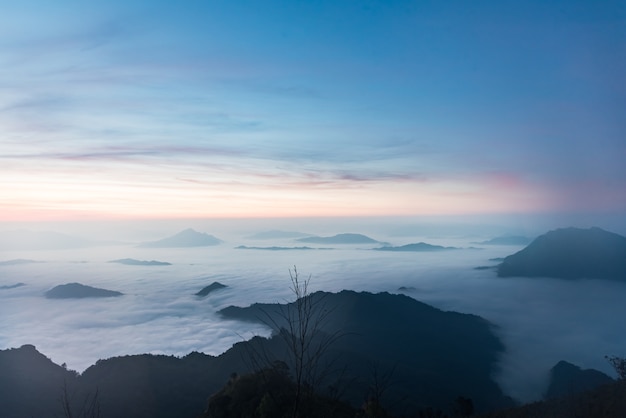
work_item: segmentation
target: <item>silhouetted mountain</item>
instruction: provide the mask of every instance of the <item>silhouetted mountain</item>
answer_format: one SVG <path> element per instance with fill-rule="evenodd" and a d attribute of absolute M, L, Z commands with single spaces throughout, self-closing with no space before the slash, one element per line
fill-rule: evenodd
<path fill-rule="evenodd" d="M 476 242 L 475 244 L 488 245 L 526 245 L 533 241 L 529 238 L 524 236 L 518 236 L 506 235 L 504 236 L 496 237 L 489 240 L 480 242 Z"/>
<path fill-rule="evenodd" d="M 0 416 L 15 418 L 64 416 L 61 404 L 64 385 L 69 386 L 69 390 L 74 390 L 76 374 L 56 364 L 39 352 L 31 345 L 24 345 L 19 348 L 0 350 L 0 412 Z"/>
<path fill-rule="evenodd" d="M 105 297 L 114 297 L 124 295 L 120 292 L 114 291 L 83 285 L 79 283 L 67 283 L 69 284 L 59 285 L 45 292 L 45 296 L 48 298 L 60 299 L 58 298 L 90 298 L 94 297 L 98 298 Z"/>
<path fill-rule="evenodd" d="M 554 398 L 517 407 L 477 416 L 481 418 L 553 418 L 557 417 L 588 418 L 626 418 L 626 380 L 620 380 L 583 392 L 558 398 Z"/>
<path fill-rule="evenodd" d="M 348 370 L 344 378 L 355 382 L 346 389 L 346 399 L 355 406 L 361 402 L 371 377 L 373 363 L 377 365 L 379 373 L 394 371 L 389 397 L 394 400 L 392 410 L 396 412 L 416 410 L 430 406 L 445 409 L 459 396 L 472 398 L 479 411 L 504 405 L 507 401 L 491 377 L 496 360 L 503 348 L 488 322 L 478 316 L 442 311 L 403 295 L 383 293 L 377 294 L 343 291 L 336 294 L 321 292 L 312 294 L 312 304 L 320 306 L 325 318 L 319 329 L 327 335 L 343 334 L 333 345 L 325 360 L 336 360 Z M 255 304 L 247 308 L 227 307 L 218 312 L 226 318 L 271 324 L 289 329 L 285 319 L 286 306 L 275 304 Z M 273 352 L 264 346 L 255 352 Z M 275 336 L 269 344 L 280 338 Z"/>
<path fill-rule="evenodd" d="M 46 231 L 15 230 L 13 231 L 6 231 L 0 232 L 0 249 L 13 250 L 45 250 L 82 248 L 99 245 L 99 243 L 82 238 L 56 232 Z"/>
<path fill-rule="evenodd" d="M 386 246 L 373 249 L 379 251 L 384 251 L 407 252 L 430 252 L 434 251 L 455 250 L 460 248 L 454 247 L 446 247 L 437 245 L 433 245 L 422 242 L 414 243 L 401 246 Z"/>
<path fill-rule="evenodd" d="M 138 247 L 149 248 L 165 248 L 188 247 L 213 246 L 221 243 L 222 241 L 211 235 L 198 232 L 192 229 L 186 229 L 172 236 L 156 241 L 139 244 Z"/>
<path fill-rule="evenodd" d="M 97 403 L 102 417 L 164 418 L 175 417 L 196 417 L 205 409 L 208 396 L 218 391 L 232 371 L 230 366 L 242 371 L 241 360 L 218 364 L 215 357 L 195 352 L 181 358 L 159 355 L 138 355 L 117 357 L 99 361 L 80 375 L 55 364 L 31 346 L 24 346 L 18 349 L 0 350 L 0 416 L 15 418 L 46 417 L 67 417 L 62 408 L 65 387 L 67 387 L 67 398 L 75 416 L 92 416 L 81 414 L 87 400 L 97 395 Z"/>
<path fill-rule="evenodd" d="M 460 396 L 471 398 L 479 411 L 509 404 L 491 378 L 496 360 L 503 348 L 488 322 L 476 316 L 442 311 L 402 295 L 360 293 L 344 291 L 337 294 L 315 293 L 312 297 L 321 303 L 319 314 L 328 314 L 318 336 L 339 330 L 343 334 L 320 360 L 320 366 L 333 362 L 328 379 L 320 383 L 319 390 L 324 392 L 330 380 L 345 394 L 344 398 L 356 407 L 360 407 L 372 386 L 373 373 L 391 376 L 385 397 L 391 410 L 405 414 L 429 406 L 446 409 Z M 218 357 L 193 352 L 182 358 L 157 355 L 133 355 L 100 360 L 79 376 L 53 364 L 31 347 L 15 350 L 0 350 L 0 409 L 6 417 L 52 416 L 60 405 L 64 380 L 69 384 L 72 403 L 77 409 L 89 397 L 97 393 L 101 417 L 131 416 L 136 418 L 186 416 L 199 416 L 206 407 L 208 397 L 222 389 L 234 372 L 242 376 L 258 370 L 265 360 L 282 359 L 293 370 L 280 334 L 269 339 L 258 337 L 237 344 Z M 222 312 L 230 317 L 257 321 L 267 313 L 275 319 L 284 305 L 255 305 L 248 308 L 228 308 Z M 12 414 L 4 414 L 5 405 Z"/>
<path fill-rule="evenodd" d="M 599 228 L 582 229 L 576 228 L 568 228 L 551 231 L 539 237 L 522 250 L 505 258 L 498 268 L 498 276 L 503 277 L 519 276 L 528 277 L 547 277 L 571 279 L 584 278 L 594 278 L 626 281 L 626 238 L 617 234 L 605 231 Z"/>
<path fill-rule="evenodd" d="M 267 231 L 256 233 L 248 237 L 251 239 L 260 240 L 285 239 L 291 239 L 305 237 L 310 236 L 310 234 L 302 233 L 300 232 L 290 231 L 270 230 L 272 231 Z"/>
<path fill-rule="evenodd" d="M 0 286 L 0 290 L 4 290 L 16 288 L 20 287 L 25 286 L 25 284 L 20 282 L 12 285 L 6 285 Z"/>
<path fill-rule="evenodd" d="M 610 383 L 614 381 L 611 377 L 597 370 L 591 369 L 587 369 L 583 370 L 579 367 L 565 361 L 560 361 L 550 370 L 550 381 L 549 386 L 545 394 L 545 398 L 555 398 L 574 394 L 592 389 Z"/>
<path fill-rule="evenodd" d="M 28 259 L 11 259 L 13 260 L 2 261 L 0 262 L 0 266 L 4 266 L 19 265 L 27 264 L 42 263 L 41 261 L 37 261 Z"/>
<path fill-rule="evenodd" d="M 375 244 L 380 242 L 361 234 L 344 233 L 328 237 L 324 237 L 316 236 L 308 237 L 297 239 L 297 241 L 310 243 L 321 244 Z"/>
<path fill-rule="evenodd" d="M 164 262 L 153 260 L 147 261 L 143 260 L 139 260 L 128 258 L 124 259 L 120 259 L 114 260 L 109 261 L 109 263 L 115 263 L 127 265 L 140 266 L 168 266 L 172 264 L 168 262 Z"/>
<path fill-rule="evenodd" d="M 218 282 L 213 282 L 213 283 L 205 287 L 195 294 L 195 295 L 204 297 L 208 295 L 208 294 L 220 289 L 226 288 L 227 286 L 222 284 Z"/>
<path fill-rule="evenodd" d="M 267 247 L 251 247 L 245 246 L 240 246 L 234 248 L 236 249 L 259 250 L 279 251 L 294 250 L 310 250 L 327 249 L 331 249 L 329 248 L 314 248 L 306 246 L 296 247 L 281 247 L 277 246 Z"/>

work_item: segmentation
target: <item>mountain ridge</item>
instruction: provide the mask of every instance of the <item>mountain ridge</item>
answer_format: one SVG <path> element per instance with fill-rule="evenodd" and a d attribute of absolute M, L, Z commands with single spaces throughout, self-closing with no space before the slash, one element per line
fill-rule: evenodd
<path fill-rule="evenodd" d="M 211 246 L 218 245 L 223 242 L 214 236 L 196 231 L 190 227 L 171 236 L 159 240 L 140 243 L 137 247 L 142 248 L 173 248 L 196 247 Z"/>
<path fill-rule="evenodd" d="M 566 279 L 580 279 L 584 278 L 626 281 L 626 237 L 596 227 L 585 229 L 570 227 L 550 231 L 536 238 L 528 246 L 514 254 L 507 256 L 498 267 L 498 277 L 546 277 Z"/>
<path fill-rule="evenodd" d="M 352 233 L 342 233 L 337 235 L 322 237 L 324 236 L 315 236 L 300 238 L 295 241 L 310 243 L 321 244 L 384 244 L 381 242 L 373 239 L 367 236 L 362 234 Z"/>

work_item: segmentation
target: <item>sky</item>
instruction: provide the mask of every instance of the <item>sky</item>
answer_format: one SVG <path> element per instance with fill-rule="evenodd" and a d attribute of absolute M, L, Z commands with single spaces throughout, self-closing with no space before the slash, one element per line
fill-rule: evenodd
<path fill-rule="evenodd" d="M 295 0 L 83 1 L 0 1 L 0 221 L 254 217 L 378 216 L 566 213 L 626 214 L 626 50 L 626 4 L 622 1 L 400 1 Z"/>

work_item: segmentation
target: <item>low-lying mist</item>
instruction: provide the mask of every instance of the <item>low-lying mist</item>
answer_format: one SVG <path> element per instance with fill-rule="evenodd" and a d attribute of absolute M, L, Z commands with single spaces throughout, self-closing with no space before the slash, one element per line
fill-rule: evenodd
<path fill-rule="evenodd" d="M 608 354 L 625 355 L 626 327 L 621 319 L 626 317 L 626 284 L 597 280 L 568 281 L 551 279 L 497 278 L 494 269 L 474 269 L 480 266 L 495 266 L 493 259 L 515 253 L 521 246 L 480 246 L 472 243 L 480 240 L 474 235 L 446 237 L 389 234 L 371 237 L 398 245 L 422 241 L 434 244 L 457 246 L 464 249 L 427 253 L 370 251 L 375 245 L 336 245 L 330 250 L 269 250 L 235 249 L 238 245 L 295 247 L 303 245 L 292 240 L 262 241 L 249 239 L 250 234 L 232 233 L 221 245 L 212 247 L 162 249 L 138 248 L 132 244 L 51 251 L 3 251 L 0 262 L 18 259 L 39 261 L 35 263 L 7 263 L 0 266 L 0 349 L 32 344 L 57 363 L 82 371 L 99 359 L 128 354 L 149 353 L 184 355 L 194 350 L 218 355 L 237 342 L 255 335 L 268 335 L 269 330 L 263 326 L 220 319 L 214 312 L 229 305 L 243 306 L 256 302 L 282 302 L 291 300 L 289 270 L 295 265 L 302 276 L 311 276 L 311 290 L 338 291 L 345 289 L 361 291 L 403 293 L 441 309 L 477 314 L 492 322 L 507 348 L 494 375 L 504 391 L 518 400 L 526 401 L 539 398 L 545 389 L 549 369 L 561 359 L 586 367 L 613 373 L 604 356 Z M 122 297 L 79 299 L 46 299 L 43 294 L 53 286 L 73 282 L 123 292 Z M 170 266 L 136 266 L 108 262 L 124 258 L 170 262 Z M 228 286 L 203 298 L 193 295 L 214 280 Z M 25 286 L 11 287 L 19 282 Z M 348 232 L 367 232 L 353 229 Z"/>

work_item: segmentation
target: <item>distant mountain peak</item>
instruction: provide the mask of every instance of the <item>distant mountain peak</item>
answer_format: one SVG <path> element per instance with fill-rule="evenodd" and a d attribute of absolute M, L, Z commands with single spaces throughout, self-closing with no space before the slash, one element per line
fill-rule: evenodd
<path fill-rule="evenodd" d="M 188 247 L 192 247 L 211 246 L 220 244 L 222 241 L 214 236 L 204 233 L 196 231 L 190 227 L 172 236 L 155 241 L 147 242 L 139 244 L 139 247 L 148 248 L 165 248 Z"/>
<path fill-rule="evenodd" d="M 225 285 L 216 281 L 210 284 L 211 285 L 206 286 L 195 294 L 195 295 L 203 297 L 206 296 L 211 293 L 224 288 L 229 287 Z"/>
<path fill-rule="evenodd" d="M 314 236 L 301 238 L 296 241 L 311 243 L 322 244 L 379 244 L 380 242 L 362 234 L 352 233 L 342 233 L 331 236 L 324 237 L 320 236 Z"/>
<path fill-rule="evenodd" d="M 561 360 L 550 370 L 550 380 L 549 385 L 544 397 L 547 398 L 555 398 L 560 396 L 564 396 L 592 389 L 601 385 L 613 382 L 613 379 L 607 375 L 595 369 L 583 369 L 571 363 Z"/>
<path fill-rule="evenodd" d="M 428 244 L 424 242 L 420 242 L 399 246 L 386 246 L 373 249 L 379 251 L 402 252 L 427 252 L 438 251 L 453 250 L 460 249 L 457 247 L 447 247 L 436 245 Z"/>
<path fill-rule="evenodd" d="M 123 295 L 121 292 L 113 291 L 89 286 L 78 283 L 67 283 L 69 284 L 59 285 L 49 290 L 45 294 L 46 298 L 58 299 L 77 298 L 108 297 L 114 297 Z"/>
<path fill-rule="evenodd" d="M 550 231 L 538 237 L 526 247 L 518 252 L 505 258 L 498 268 L 498 275 L 502 277 L 518 276 L 529 277 L 548 277 L 569 279 L 592 278 L 626 281 L 626 237 L 595 227 L 586 229 L 570 227 Z"/>
<path fill-rule="evenodd" d="M 497 237 L 484 241 L 474 243 L 476 244 L 485 245 L 525 245 L 529 244 L 532 240 L 526 236 L 512 235 L 504 235 Z"/>
<path fill-rule="evenodd" d="M 265 231 L 256 233 L 248 237 L 251 239 L 260 240 L 283 239 L 291 239 L 305 237 L 310 236 L 310 234 L 300 232 L 292 231 L 272 230 L 268 230 L 270 231 Z"/>

